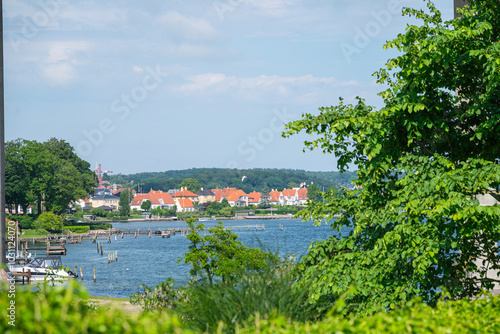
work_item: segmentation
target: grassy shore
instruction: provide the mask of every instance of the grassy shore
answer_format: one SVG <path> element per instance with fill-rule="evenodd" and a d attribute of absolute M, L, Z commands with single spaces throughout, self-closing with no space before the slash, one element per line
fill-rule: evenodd
<path fill-rule="evenodd" d="M 97 307 L 97 311 L 106 311 L 112 308 L 120 310 L 124 312 L 136 315 L 140 314 L 143 310 L 141 306 L 131 304 L 129 298 L 120 298 L 101 296 L 89 296 L 88 301 L 90 305 Z"/>

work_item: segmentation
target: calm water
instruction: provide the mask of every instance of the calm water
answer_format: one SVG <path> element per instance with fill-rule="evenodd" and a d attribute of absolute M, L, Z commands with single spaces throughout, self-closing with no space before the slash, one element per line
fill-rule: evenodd
<path fill-rule="evenodd" d="M 179 284 L 187 283 L 189 276 L 189 266 L 181 262 L 177 263 L 188 249 L 189 241 L 178 233 L 168 238 L 140 236 L 136 240 L 133 236 L 118 237 L 116 243 L 113 235 L 111 244 L 104 241 L 103 249 L 104 257 L 97 253 L 97 245 L 88 240 L 84 240 L 81 244 L 67 244 L 67 255 L 62 257 L 63 264 L 73 270 L 75 265 L 82 268 L 84 279 L 83 283 L 91 295 L 118 297 L 127 297 L 140 290 L 141 283 L 145 283 L 151 287 L 171 277 Z M 259 231 L 241 231 L 237 232 L 242 243 L 249 247 L 261 247 L 267 251 L 278 251 L 282 255 L 289 253 L 295 254 L 298 258 L 305 255 L 311 242 L 323 240 L 333 235 L 330 225 L 313 226 L 311 222 L 303 222 L 299 219 L 286 219 L 282 220 L 224 221 L 224 226 L 260 225 L 264 224 L 266 228 L 265 232 Z M 115 223 L 112 227 L 122 229 L 149 229 L 187 227 L 184 222 L 141 222 L 139 223 Z M 107 252 L 118 251 L 118 262 L 107 264 Z M 93 283 L 93 270 L 95 266 L 97 281 Z M 213 226 L 217 222 L 204 222 L 206 227 Z M 279 228 L 280 223 L 285 226 L 282 232 Z"/>

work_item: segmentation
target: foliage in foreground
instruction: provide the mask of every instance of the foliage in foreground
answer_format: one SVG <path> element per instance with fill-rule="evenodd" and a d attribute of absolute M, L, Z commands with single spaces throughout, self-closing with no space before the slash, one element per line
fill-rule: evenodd
<path fill-rule="evenodd" d="M 443 287 L 456 298 L 476 295 L 482 288 L 491 289 L 500 278 L 485 276 L 488 269 L 499 270 L 500 206 L 480 206 L 478 196 L 487 195 L 499 198 L 500 174 L 498 137 L 500 121 L 500 3 L 496 0 L 470 0 L 471 8 L 462 10 L 460 18 L 444 22 L 432 2 L 426 0 L 429 11 L 406 9 L 404 14 L 418 18 L 421 24 L 417 26 L 408 26 L 405 32 L 384 46 L 401 52 L 374 75 L 387 88 L 379 94 L 384 100 L 384 108 L 377 110 L 360 99 L 353 106 L 340 101 L 339 105 L 320 109 L 319 115 L 304 114 L 303 119 L 286 124 L 285 137 L 304 131 L 319 137 L 305 144 L 308 149 L 319 148 L 338 157 L 338 170 L 345 170 L 352 163 L 358 168 L 357 190 L 343 192 L 339 198 L 330 192 L 323 195 L 323 201 L 310 202 L 307 209 L 301 213 L 306 218 L 320 222 L 337 214 L 343 215 L 331 225 L 337 229 L 347 226 L 352 232 L 347 236 L 338 236 L 316 244 L 302 261 L 305 288 L 309 289 L 311 304 L 323 303 L 326 311 L 340 296 L 345 295 L 346 311 L 370 314 L 377 311 L 400 308 L 417 295 L 430 305 L 437 304 Z"/>
<path fill-rule="evenodd" d="M 175 312 L 184 322 L 203 331 L 216 332 L 222 322 L 225 328 L 225 332 L 233 333 L 237 327 L 250 325 L 255 314 L 260 314 L 267 317 L 278 314 L 294 321 L 305 321 L 313 317 L 311 313 L 312 309 L 304 305 L 306 290 L 295 288 L 293 284 L 297 278 L 292 271 L 289 262 L 285 267 L 268 269 L 258 273 L 247 273 L 231 280 L 227 284 L 222 282 L 212 285 L 202 281 L 192 282 L 184 291 L 185 301 L 179 304 Z"/>
<path fill-rule="evenodd" d="M 87 295 L 83 288 L 76 283 L 65 286 L 58 286 L 35 294 L 27 289 L 17 288 L 15 299 L 15 321 L 8 317 L 11 300 L 5 286 L 0 293 L 0 332 L 8 334 L 13 333 L 149 333 L 194 333 L 199 332 L 180 323 L 179 319 L 164 312 L 143 313 L 135 317 L 116 309 L 101 311 L 88 306 Z M 410 303 L 401 310 L 377 313 L 370 317 L 345 317 L 334 314 L 317 323 L 310 323 L 290 320 L 282 314 L 266 317 L 255 315 L 253 321 L 244 327 L 236 328 L 235 333 L 332 333 L 336 332 L 349 333 L 477 333 L 500 333 L 500 324 L 497 320 L 500 316 L 500 300 L 498 296 L 474 301 L 464 300 L 439 303 L 435 309 L 420 302 Z M 14 321 L 15 326 L 10 326 L 9 321 Z M 335 307 L 340 310 L 343 306 L 339 304 Z M 219 333 L 224 326 L 221 322 Z"/>
<path fill-rule="evenodd" d="M 191 241 L 188 252 L 184 254 L 184 263 L 191 265 L 190 274 L 195 279 L 205 278 L 211 286 L 216 279 L 220 279 L 224 283 L 247 272 L 259 272 L 278 262 L 278 257 L 274 254 L 262 251 L 257 248 L 249 248 L 242 244 L 235 233 L 225 228 L 221 222 L 208 230 L 208 234 L 202 237 L 200 233 L 204 228 L 203 224 L 199 223 L 195 225 L 195 219 L 187 219 L 187 223 L 190 230 L 187 239 Z"/>
<path fill-rule="evenodd" d="M 34 293 L 28 289 L 16 287 L 15 299 L 11 299 L 5 287 L 2 289 L 0 301 L 0 332 L 5 334 L 12 333 L 58 333 L 180 333 L 195 333 L 184 326 L 181 326 L 179 320 L 166 314 L 159 316 L 142 312 L 138 317 L 132 317 L 128 314 L 116 309 L 112 309 L 100 312 L 87 303 L 88 295 L 83 287 L 76 282 L 72 282 L 66 286 L 47 287 L 40 292 Z M 15 317 L 9 318 L 9 309 L 12 300 L 15 300 Z M 14 326 L 8 323 L 13 321 Z"/>
<path fill-rule="evenodd" d="M 136 305 L 140 305 L 144 310 L 149 311 L 160 309 L 175 309 L 182 302 L 183 290 L 174 288 L 175 281 L 169 277 L 167 281 L 161 282 L 152 288 L 145 284 L 140 284 L 144 291 L 135 293 L 130 296 L 130 303 Z"/>

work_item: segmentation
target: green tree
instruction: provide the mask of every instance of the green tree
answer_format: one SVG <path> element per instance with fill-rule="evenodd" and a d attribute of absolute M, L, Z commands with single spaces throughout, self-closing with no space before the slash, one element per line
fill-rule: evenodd
<path fill-rule="evenodd" d="M 408 26 L 405 32 L 384 46 L 400 51 L 399 56 L 389 60 L 386 67 L 375 73 L 379 82 L 388 88 L 380 93 L 385 105 L 377 111 L 360 100 L 354 105 L 346 104 L 341 100 L 339 105 L 320 109 L 319 115 L 304 114 L 302 120 L 288 123 L 284 136 L 302 132 L 319 135 L 318 139 L 304 143 L 309 150 L 320 147 L 324 153 L 333 153 L 338 159 L 338 170 L 346 170 L 349 164 L 356 164 L 358 171 L 357 190 L 343 193 L 338 197 L 326 192 L 324 202 L 310 202 L 302 215 L 317 222 L 342 212 L 342 218 L 332 222 L 332 228 L 350 227 L 349 236 L 331 238 L 315 245 L 300 264 L 310 292 L 310 303 L 322 303 L 327 307 L 341 296 L 345 296 L 346 309 L 363 313 L 398 308 L 417 295 L 433 306 L 445 288 L 453 298 L 473 296 L 482 288 L 492 288 L 498 278 L 486 277 L 486 266 L 480 258 L 487 260 L 490 269 L 500 269 L 497 243 L 499 239 L 500 206 L 483 207 L 479 205 L 478 195 L 495 194 L 500 184 L 499 146 L 498 142 L 500 106 L 500 2 L 496 0 L 470 0 L 471 7 L 462 11 L 462 18 L 444 22 L 433 4 L 428 2 L 428 12 L 406 8 L 405 14 L 418 18 L 423 23 L 418 26 Z"/>
<path fill-rule="evenodd" d="M 196 192 L 201 189 L 201 187 L 199 183 L 196 179 L 190 178 L 186 178 L 179 184 L 179 188 L 184 187 L 186 187 L 189 191 L 194 192 Z"/>
<path fill-rule="evenodd" d="M 307 188 L 307 196 L 310 201 L 317 201 L 321 200 L 322 196 L 322 194 L 314 183 Z"/>
<path fill-rule="evenodd" d="M 130 216 L 130 203 L 134 196 L 133 195 L 131 190 L 130 189 L 126 189 L 121 192 L 119 202 L 119 210 L 120 216 L 126 217 Z"/>
<path fill-rule="evenodd" d="M 150 200 L 146 200 L 141 203 L 141 209 L 145 211 L 149 211 L 149 208 L 150 210 L 152 204 Z"/>
<path fill-rule="evenodd" d="M 6 200 L 8 205 L 20 205 L 24 207 L 36 204 L 38 214 L 43 213 L 42 202 L 47 210 L 60 214 L 64 213 L 70 203 L 75 200 L 87 197 L 92 191 L 96 184 L 95 175 L 90 169 L 90 164 L 78 157 L 71 146 L 63 140 L 51 139 L 43 143 L 19 139 L 5 144 L 6 152 Z"/>
<path fill-rule="evenodd" d="M 206 213 L 210 216 L 215 216 L 219 215 L 219 212 L 222 207 L 222 203 L 216 201 L 209 204 L 206 209 Z"/>
<path fill-rule="evenodd" d="M 22 140 L 19 139 L 14 141 L 5 142 L 5 202 L 11 211 L 13 206 L 16 214 L 17 214 L 19 205 L 23 208 L 23 212 L 25 213 L 30 203 L 29 191 L 29 173 L 26 165 L 23 161 L 22 148 L 23 144 Z"/>
<path fill-rule="evenodd" d="M 89 193 L 92 193 L 96 185 L 95 173 L 90 168 L 90 164 L 78 157 L 71 145 L 63 140 L 59 140 L 55 138 L 52 138 L 42 144 L 46 151 L 42 154 L 46 154 L 52 162 L 53 177 L 49 179 L 48 187 L 44 197 L 46 209 L 54 212 L 60 214 L 64 213 L 70 203 L 76 200 L 87 197 Z"/>
<path fill-rule="evenodd" d="M 207 279 L 210 285 L 214 284 L 214 279 L 218 277 L 225 283 L 231 278 L 241 275 L 246 272 L 263 270 L 268 267 L 272 263 L 277 262 L 277 258 L 274 254 L 262 251 L 256 248 L 249 248 L 243 245 L 238 239 L 237 235 L 224 227 L 222 221 L 208 231 L 210 233 L 203 237 L 200 235 L 199 231 L 204 229 L 204 225 L 200 223 L 195 225 L 196 219 L 188 219 L 187 222 L 190 231 L 187 237 L 190 242 L 189 251 L 184 256 L 184 263 L 193 265 L 189 274 L 196 278 L 202 277 Z"/>
<path fill-rule="evenodd" d="M 169 209 L 168 208 L 168 212 L 167 215 L 170 216 L 176 216 L 177 210 L 177 206 L 175 205 L 173 206 Z"/>
<path fill-rule="evenodd" d="M 233 215 L 232 208 L 230 207 L 222 207 L 219 211 L 219 215 L 223 217 L 229 217 Z"/>
<path fill-rule="evenodd" d="M 51 212 L 45 212 L 41 214 L 40 214 L 33 224 L 35 227 L 36 225 L 37 230 L 42 229 L 43 229 L 54 232 L 61 232 L 63 228 L 63 222 L 61 217 Z"/>

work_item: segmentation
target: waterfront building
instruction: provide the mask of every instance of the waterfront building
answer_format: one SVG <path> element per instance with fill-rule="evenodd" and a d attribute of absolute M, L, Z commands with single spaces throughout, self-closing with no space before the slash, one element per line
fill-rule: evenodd
<path fill-rule="evenodd" d="M 201 204 L 210 203 L 215 201 L 215 194 L 210 190 L 204 190 L 202 187 L 200 190 L 196 192 L 196 195 L 198 195 L 198 203 Z"/>
<path fill-rule="evenodd" d="M 173 207 L 176 203 L 171 195 L 166 192 L 161 191 L 155 191 L 151 189 L 149 193 L 143 194 L 136 194 L 130 205 L 131 210 L 138 209 L 136 210 L 141 210 L 141 204 L 148 199 L 151 203 L 151 209 L 161 208 L 162 209 L 169 209 Z"/>

